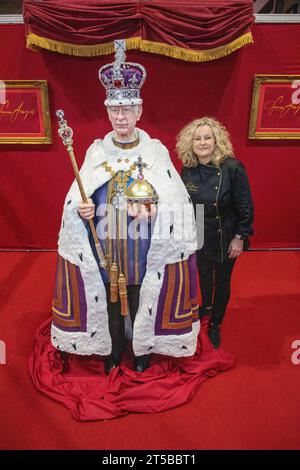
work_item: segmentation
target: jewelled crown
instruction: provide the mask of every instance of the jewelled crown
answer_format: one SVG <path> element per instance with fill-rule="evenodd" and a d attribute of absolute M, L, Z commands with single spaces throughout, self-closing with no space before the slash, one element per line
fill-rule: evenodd
<path fill-rule="evenodd" d="M 126 50 L 125 40 L 114 40 L 115 50 L 115 62 L 107 64 L 101 67 L 99 71 L 99 77 L 100 81 L 106 90 L 106 99 L 103 103 L 107 106 L 116 106 L 137 105 L 142 104 L 142 100 L 140 97 L 140 90 L 143 85 L 146 78 L 146 71 L 144 67 L 138 63 L 125 62 L 126 58 L 125 50 Z"/>

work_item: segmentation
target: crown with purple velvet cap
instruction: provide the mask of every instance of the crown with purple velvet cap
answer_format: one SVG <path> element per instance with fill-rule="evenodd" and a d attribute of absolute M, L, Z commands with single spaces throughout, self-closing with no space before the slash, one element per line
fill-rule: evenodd
<path fill-rule="evenodd" d="M 125 40 L 114 40 L 115 52 L 115 62 L 104 65 L 99 70 L 99 79 L 106 90 L 106 99 L 103 103 L 107 106 L 120 106 L 137 105 L 142 104 L 142 100 L 140 97 L 140 90 L 143 85 L 146 78 L 146 70 L 142 65 L 135 63 L 125 62 L 126 58 L 125 50 L 126 50 Z"/>

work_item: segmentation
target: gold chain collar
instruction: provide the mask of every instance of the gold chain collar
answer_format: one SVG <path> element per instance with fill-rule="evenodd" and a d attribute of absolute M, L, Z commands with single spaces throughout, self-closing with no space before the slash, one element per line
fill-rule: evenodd
<path fill-rule="evenodd" d="M 113 178 L 117 173 L 122 172 L 122 170 L 118 170 L 118 171 L 113 170 L 111 166 L 107 163 L 109 162 L 104 162 L 100 165 L 105 169 L 106 172 L 110 173 L 110 174 Z M 132 164 L 129 169 L 128 171 L 124 171 L 125 175 L 127 176 L 131 176 L 132 172 L 138 167 L 134 164 Z"/>

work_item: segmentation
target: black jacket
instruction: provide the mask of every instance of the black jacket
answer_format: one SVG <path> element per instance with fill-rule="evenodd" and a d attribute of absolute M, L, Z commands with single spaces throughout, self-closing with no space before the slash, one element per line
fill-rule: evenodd
<path fill-rule="evenodd" d="M 236 234 L 241 235 L 244 240 L 244 247 L 247 249 L 249 245 L 248 236 L 253 233 L 252 226 L 254 215 L 253 203 L 248 179 L 245 168 L 241 162 L 234 158 L 226 158 L 221 164 L 219 168 L 211 162 L 207 165 L 201 164 L 192 168 L 184 167 L 182 173 L 182 178 L 192 200 L 196 213 L 196 204 L 204 204 L 204 243 L 199 253 L 200 255 L 217 262 L 222 262 L 228 258 L 228 251 L 229 244 Z M 201 225 L 201 220 L 196 222 Z"/>

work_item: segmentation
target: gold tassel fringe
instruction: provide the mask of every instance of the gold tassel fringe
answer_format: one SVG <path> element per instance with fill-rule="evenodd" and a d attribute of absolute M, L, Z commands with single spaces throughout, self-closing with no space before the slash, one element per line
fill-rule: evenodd
<path fill-rule="evenodd" d="M 58 41 L 39 36 L 33 33 L 29 33 L 26 38 L 26 47 L 36 52 L 38 48 L 46 49 L 53 52 L 70 55 L 85 57 L 98 56 L 102 55 L 106 55 L 114 53 L 114 41 L 107 43 L 103 44 L 87 45 L 82 45 Z M 130 38 L 126 40 L 126 49 L 139 49 L 139 44 L 142 38 Z"/>
<path fill-rule="evenodd" d="M 137 49 L 146 52 L 163 55 L 177 59 L 192 62 L 204 62 L 221 58 L 230 54 L 236 50 L 246 45 L 253 43 L 253 37 L 251 32 L 248 32 L 236 39 L 225 45 L 215 48 L 200 51 L 187 49 L 163 43 L 143 40 L 139 37 L 131 38 L 126 39 L 126 50 Z M 81 45 L 62 42 L 38 36 L 33 33 L 28 33 L 26 40 L 26 44 L 27 48 L 36 51 L 37 48 L 43 48 L 58 53 L 84 57 L 99 56 L 114 53 L 114 43 L 110 42 L 105 44 L 85 45 Z"/>
<path fill-rule="evenodd" d="M 251 32 L 249 32 L 229 43 L 219 47 L 200 51 L 187 49 L 169 45 L 170 44 L 160 43 L 144 40 L 140 44 L 140 50 L 156 54 L 160 54 L 185 61 L 192 62 L 204 62 L 221 58 L 230 54 L 240 48 L 253 42 L 253 37 Z"/>

